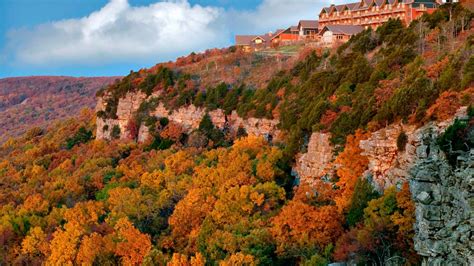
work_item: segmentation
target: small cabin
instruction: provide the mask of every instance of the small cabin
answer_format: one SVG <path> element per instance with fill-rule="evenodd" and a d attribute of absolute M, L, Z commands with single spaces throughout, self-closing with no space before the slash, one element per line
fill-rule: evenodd
<path fill-rule="evenodd" d="M 270 32 L 269 34 L 261 35 L 236 35 L 235 38 L 235 46 L 240 47 L 245 51 L 259 50 L 260 49 L 265 48 L 270 45 L 270 40 L 273 35 Z"/>
<path fill-rule="evenodd" d="M 302 40 L 317 40 L 319 36 L 318 35 L 319 29 L 318 31 L 319 23 L 317 20 L 300 20 L 297 27 L 298 28 L 299 38 Z"/>
<path fill-rule="evenodd" d="M 322 40 L 323 44 L 330 46 L 339 43 L 344 43 L 348 41 L 352 36 L 357 34 L 363 31 L 364 27 L 356 25 L 327 25 L 321 30 L 320 35 L 322 36 Z"/>

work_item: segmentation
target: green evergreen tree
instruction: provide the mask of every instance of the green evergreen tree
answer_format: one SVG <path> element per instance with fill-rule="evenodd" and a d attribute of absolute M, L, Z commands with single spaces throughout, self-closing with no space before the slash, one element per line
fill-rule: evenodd
<path fill-rule="evenodd" d="M 369 202 L 373 199 L 377 198 L 379 196 L 367 179 L 363 178 L 359 178 L 356 184 L 352 198 L 351 204 L 346 218 L 347 224 L 351 227 L 363 220 L 364 214 L 364 209 L 368 206 L 368 202 Z"/>

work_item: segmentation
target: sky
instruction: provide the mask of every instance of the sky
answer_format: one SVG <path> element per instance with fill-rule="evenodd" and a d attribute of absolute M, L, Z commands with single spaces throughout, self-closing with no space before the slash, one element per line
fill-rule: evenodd
<path fill-rule="evenodd" d="M 129 71 L 152 66 L 157 63 L 173 60 L 181 56 L 215 47 L 219 48 L 233 45 L 234 34 L 258 34 L 267 32 L 297 24 L 300 19 L 316 19 L 321 8 L 333 3 L 338 4 L 342 0 L 160 0 L 0 0 L 0 78 L 18 76 L 46 75 L 85 76 L 104 76 L 127 75 Z"/>

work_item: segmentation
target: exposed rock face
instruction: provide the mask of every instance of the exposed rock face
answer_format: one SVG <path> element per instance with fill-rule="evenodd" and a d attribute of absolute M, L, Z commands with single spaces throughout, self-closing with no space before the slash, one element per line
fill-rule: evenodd
<path fill-rule="evenodd" d="M 315 132 L 311 135 L 310 140 L 308 144 L 307 152 L 303 154 L 298 154 L 296 160 L 296 165 L 294 169 L 303 182 L 311 182 L 314 178 L 318 178 L 326 174 L 328 171 L 331 163 L 334 158 L 333 152 L 333 148 L 330 142 L 330 135 L 326 133 Z"/>
<path fill-rule="evenodd" d="M 363 151 L 362 155 L 366 155 L 369 160 L 368 171 L 372 177 L 374 185 L 380 190 L 396 184 L 401 181 L 405 181 L 409 174 L 408 172 L 409 166 L 413 164 L 416 159 L 416 147 L 420 142 L 414 126 L 406 126 L 402 124 L 394 124 L 372 133 L 370 137 L 366 140 L 361 141 L 359 146 Z M 397 139 L 403 131 L 407 137 L 407 142 L 403 150 L 399 150 L 397 143 Z"/>
<path fill-rule="evenodd" d="M 407 181 L 410 175 L 409 171 L 418 159 L 417 153 L 419 148 L 424 145 L 427 133 L 436 136 L 440 134 L 457 118 L 466 116 L 466 108 L 462 107 L 453 118 L 442 122 L 431 122 L 418 129 L 414 126 L 409 126 L 401 124 L 390 125 L 382 129 L 372 133 L 370 138 L 360 142 L 360 147 L 365 151 L 361 154 L 368 157 L 369 163 L 367 174 L 372 176 L 374 186 L 380 191 L 391 186 L 400 184 Z M 406 144 L 400 151 L 397 146 L 397 139 L 402 132 L 406 133 L 407 139 Z"/>
<path fill-rule="evenodd" d="M 213 123 L 217 128 L 222 129 L 226 128 L 232 133 L 236 133 L 240 126 L 244 128 L 248 134 L 252 135 L 263 136 L 270 139 L 277 140 L 281 139 L 281 131 L 277 129 L 278 120 L 262 119 L 255 118 L 243 119 L 234 111 L 231 115 L 227 115 L 220 109 L 210 111 L 191 105 L 183 107 L 173 111 L 168 110 L 161 102 L 155 110 L 150 113 L 157 118 L 164 117 L 182 126 L 184 130 L 188 133 L 198 128 L 203 116 L 208 113 Z M 120 99 L 117 109 L 117 119 L 105 119 L 97 118 L 97 130 L 96 137 L 99 139 L 111 139 L 112 128 L 117 125 L 120 129 L 121 134 L 120 139 L 127 139 L 130 135 L 127 128 L 128 124 L 142 103 L 147 99 L 146 95 L 140 92 L 128 93 L 125 97 Z M 138 142 L 145 142 L 149 137 L 149 131 L 145 126 L 140 125 L 138 136 Z M 106 104 L 103 98 L 99 98 L 97 104 L 96 111 L 104 110 Z M 151 95 L 150 97 L 155 97 L 158 95 Z"/>
<path fill-rule="evenodd" d="M 420 128 L 399 124 L 391 125 L 373 133 L 369 139 L 360 142 L 360 146 L 369 160 L 369 169 L 366 173 L 373 176 L 373 183 L 381 190 L 392 185 L 398 185 L 409 180 L 416 207 L 415 239 L 415 249 L 424 259 L 423 265 L 474 265 L 474 237 L 472 233 L 474 225 L 474 214 L 472 210 L 474 203 L 474 149 L 460 157 L 460 166 L 453 170 L 447 161 L 444 154 L 436 144 L 436 140 L 456 118 L 466 117 L 466 108 L 461 108 L 452 119 L 441 122 L 431 122 Z M 314 178 L 319 178 L 326 174 L 333 166 L 333 151 L 330 144 L 328 134 L 312 133 L 309 143 L 307 153 L 297 155 L 297 164 L 294 169 L 303 182 L 311 183 Z M 407 137 L 406 146 L 400 151 L 397 146 L 397 139 L 401 132 L 405 133 Z"/>
<path fill-rule="evenodd" d="M 127 126 L 129 122 L 142 103 L 146 98 L 145 94 L 141 92 L 132 93 L 128 92 L 125 97 L 120 99 L 117 109 L 117 119 L 105 119 L 97 118 L 96 122 L 97 126 L 96 139 L 111 139 L 112 130 L 114 126 L 119 126 L 121 132 L 120 137 L 122 139 L 127 139 L 129 135 L 128 131 Z M 103 98 L 99 98 L 96 107 L 96 111 L 104 110 L 106 105 L 106 104 Z"/>
<path fill-rule="evenodd" d="M 410 187 L 415 200 L 416 210 L 415 236 L 414 241 L 417 252 L 424 257 L 423 265 L 474 265 L 474 241 L 472 231 L 474 220 L 474 214 L 472 210 L 474 203 L 474 149 L 460 157 L 460 166 L 453 170 L 435 143 L 434 138 L 426 145 L 421 145 L 417 150 L 417 155 L 420 159 L 411 170 L 411 176 Z"/>
<path fill-rule="evenodd" d="M 243 127 L 249 135 L 263 136 L 270 139 L 276 140 L 280 140 L 282 136 L 280 131 L 277 127 L 279 121 L 275 119 L 271 120 L 270 119 L 256 118 L 252 118 L 244 119 L 238 116 L 237 112 L 233 111 L 229 117 L 227 117 L 230 128 L 232 132 L 237 132 L 239 127 Z M 213 117 L 211 113 L 211 117 Z"/>

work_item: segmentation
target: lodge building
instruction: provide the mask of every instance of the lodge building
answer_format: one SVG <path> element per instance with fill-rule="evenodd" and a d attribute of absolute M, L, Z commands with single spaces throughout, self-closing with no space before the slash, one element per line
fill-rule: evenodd
<path fill-rule="evenodd" d="M 435 11 L 441 3 L 441 0 L 361 0 L 360 2 L 338 5 L 333 5 L 323 8 L 319 15 L 319 28 L 322 29 L 328 25 L 358 25 L 367 28 L 371 27 L 374 29 L 381 25 L 390 19 L 399 19 L 407 25 L 424 14 L 425 13 L 431 13 Z"/>
<path fill-rule="evenodd" d="M 375 29 L 390 19 L 399 19 L 407 26 L 413 21 L 417 19 L 425 13 L 431 14 L 442 4 L 442 0 L 361 0 L 358 2 L 324 7 L 319 14 L 319 20 L 300 20 L 297 26 L 291 26 L 285 29 L 280 29 L 275 32 L 262 35 L 236 35 L 236 46 L 242 47 L 246 50 L 256 50 L 299 42 L 316 42 L 323 46 L 333 46 L 347 41 L 354 35 L 366 29 L 370 28 Z M 468 7 L 470 2 L 474 2 L 474 0 L 458 0 L 464 5 Z"/>

